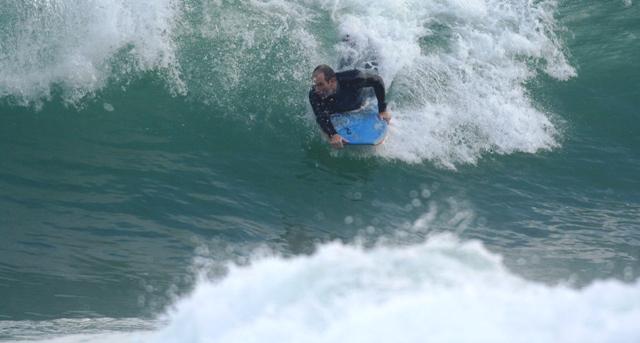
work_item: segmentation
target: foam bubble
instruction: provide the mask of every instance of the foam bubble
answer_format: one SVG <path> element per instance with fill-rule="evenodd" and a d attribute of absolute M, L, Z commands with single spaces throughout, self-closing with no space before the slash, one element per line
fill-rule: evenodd
<path fill-rule="evenodd" d="M 105 110 L 105 111 L 109 112 L 113 112 L 115 110 L 114 106 L 108 103 L 103 103 L 103 107 Z"/>

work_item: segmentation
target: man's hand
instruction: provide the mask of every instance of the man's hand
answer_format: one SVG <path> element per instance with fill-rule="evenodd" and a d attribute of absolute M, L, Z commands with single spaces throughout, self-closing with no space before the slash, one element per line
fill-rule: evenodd
<path fill-rule="evenodd" d="M 338 134 L 336 133 L 330 137 L 330 143 L 334 148 L 339 149 L 343 148 L 343 144 L 346 143 L 348 143 L 348 141 Z"/>
<path fill-rule="evenodd" d="M 389 123 L 391 119 L 391 115 L 390 112 L 386 111 L 379 113 L 379 118 Z"/>

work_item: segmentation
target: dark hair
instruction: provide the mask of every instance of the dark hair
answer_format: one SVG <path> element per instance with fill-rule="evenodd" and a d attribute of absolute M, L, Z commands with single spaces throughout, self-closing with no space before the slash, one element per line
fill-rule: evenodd
<path fill-rule="evenodd" d="M 320 72 L 323 73 L 325 80 L 328 81 L 335 78 L 336 76 L 335 72 L 334 71 L 330 66 L 325 64 L 321 64 L 316 67 L 313 72 L 313 75 Z"/>

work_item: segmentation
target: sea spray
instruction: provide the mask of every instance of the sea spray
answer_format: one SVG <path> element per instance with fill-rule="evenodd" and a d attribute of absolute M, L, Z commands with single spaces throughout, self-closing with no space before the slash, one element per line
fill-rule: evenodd
<path fill-rule="evenodd" d="M 128 2 L 119 0 L 99 1 L 33 1 L 10 1 L 0 9 L 0 76 L 0 97 L 11 103 L 23 106 L 35 105 L 40 108 L 44 101 L 55 95 L 60 96 L 64 103 L 81 106 L 83 99 L 104 87 L 110 79 L 124 81 L 147 71 L 159 71 L 169 81 L 170 89 L 176 93 L 184 93 L 184 86 L 180 78 L 172 36 L 174 21 L 180 13 L 174 0 Z"/>

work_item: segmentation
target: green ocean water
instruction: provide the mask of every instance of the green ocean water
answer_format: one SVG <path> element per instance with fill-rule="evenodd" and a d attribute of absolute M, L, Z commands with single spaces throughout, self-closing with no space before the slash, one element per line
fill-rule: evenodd
<path fill-rule="evenodd" d="M 224 263 L 249 264 L 261 250 L 288 257 L 313 255 L 318 247 L 336 240 L 348 245 L 412 247 L 441 234 L 451 234 L 462 242 L 478 240 L 489 253 L 499 256 L 509 273 L 529 283 L 583 289 L 605 279 L 630 286 L 629 308 L 640 308 L 637 280 L 640 275 L 640 67 L 640 9 L 633 1 L 479 1 L 460 4 L 454 1 L 137 1 L 9 1 L 0 8 L 0 329 L 0 339 L 47 338 L 74 334 L 148 329 L 168 307 L 198 287 L 199 272 L 224 281 Z M 307 99 L 311 69 L 320 62 L 334 64 L 342 54 L 378 57 L 394 116 L 387 141 L 379 148 L 332 150 L 315 125 Z M 631 327 L 617 341 L 634 341 L 640 334 Z M 341 46 L 340 37 L 346 33 L 356 38 L 356 46 Z M 92 318 L 87 331 L 73 321 Z M 333 263 L 348 265 L 351 261 L 338 256 Z M 129 320 L 112 326 L 105 318 Z M 598 303 L 587 309 L 601 311 Z M 330 274 L 325 281 L 341 279 Z"/>

